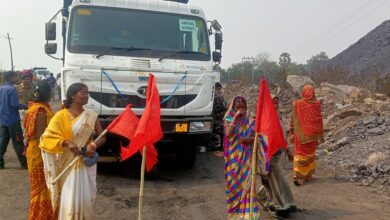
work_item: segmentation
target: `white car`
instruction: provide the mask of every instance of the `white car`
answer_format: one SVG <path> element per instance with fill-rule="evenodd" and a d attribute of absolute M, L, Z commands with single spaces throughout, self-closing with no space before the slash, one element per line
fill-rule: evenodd
<path fill-rule="evenodd" d="M 33 74 L 34 74 L 34 78 L 38 80 L 42 80 L 46 78 L 48 75 L 49 77 L 50 71 L 42 69 L 38 69 L 40 70 L 35 70 Z"/>

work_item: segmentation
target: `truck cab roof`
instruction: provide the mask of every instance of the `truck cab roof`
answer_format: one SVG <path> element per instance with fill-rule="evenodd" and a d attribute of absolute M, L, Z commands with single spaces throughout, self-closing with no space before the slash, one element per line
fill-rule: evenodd
<path fill-rule="evenodd" d="M 143 10 L 161 12 L 181 14 L 185 14 L 205 18 L 203 11 L 201 8 L 187 4 L 173 1 L 159 0 L 73 0 L 72 7 L 79 6 L 97 6 L 106 7 L 123 8 Z"/>

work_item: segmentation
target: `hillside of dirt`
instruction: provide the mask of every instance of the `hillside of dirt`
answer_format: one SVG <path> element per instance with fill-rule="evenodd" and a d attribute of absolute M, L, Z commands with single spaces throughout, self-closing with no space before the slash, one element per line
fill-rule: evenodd
<path fill-rule="evenodd" d="M 388 62 L 390 58 L 390 20 L 385 21 L 345 50 L 334 57 L 329 61 L 328 66 L 337 66 L 350 71 L 353 73 L 368 73 L 378 71 L 382 73 L 386 73 L 390 74 L 390 63 Z"/>

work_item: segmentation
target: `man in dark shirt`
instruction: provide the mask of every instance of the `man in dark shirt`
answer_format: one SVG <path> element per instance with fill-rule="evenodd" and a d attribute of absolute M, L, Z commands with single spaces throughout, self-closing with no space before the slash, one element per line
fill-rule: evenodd
<path fill-rule="evenodd" d="M 28 108 L 25 104 L 20 104 L 18 96 L 16 89 L 13 85 L 17 82 L 17 76 L 16 72 L 12 71 L 4 72 L 4 84 L 0 86 L 0 152 L 0 169 L 4 169 L 4 161 L 3 157 L 7 149 L 10 139 L 12 140 L 12 144 L 19 160 L 20 164 L 23 169 L 27 168 L 25 155 L 23 155 L 24 147 L 23 139 L 23 134 L 20 122 L 19 110 Z"/>
<path fill-rule="evenodd" d="M 48 82 L 50 86 L 51 90 L 50 92 L 52 100 L 53 102 L 55 99 L 55 92 L 54 94 L 56 85 L 56 79 L 53 74 L 54 73 L 50 73 L 50 74 L 46 79 Z"/>
<path fill-rule="evenodd" d="M 223 118 L 225 113 L 227 109 L 227 105 L 224 99 L 222 92 L 222 84 L 218 82 L 216 83 L 215 84 L 215 90 L 213 107 L 213 111 L 212 118 L 213 116 L 212 127 L 212 134 L 210 144 L 208 150 L 209 151 L 217 150 L 218 151 L 222 151 L 223 149 L 223 136 L 224 132 L 223 125 Z"/>

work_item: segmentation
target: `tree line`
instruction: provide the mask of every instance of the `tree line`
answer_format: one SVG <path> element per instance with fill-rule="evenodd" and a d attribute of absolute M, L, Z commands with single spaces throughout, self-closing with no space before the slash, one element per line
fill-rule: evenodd
<path fill-rule="evenodd" d="M 220 72 L 221 78 L 221 82 L 226 83 L 235 83 L 239 82 L 248 83 L 254 83 L 258 82 L 260 78 L 264 77 L 271 83 L 277 83 L 282 87 L 286 87 L 286 79 L 288 75 L 301 75 L 310 77 L 315 83 L 320 84 L 324 82 L 332 83 L 337 85 L 342 84 L 350 85 L 370 89 L 371 91 L 384 93 L 390 96 L 390 73 L 383 73 L 381 66 L 376 66 L 365 72 L 356 73 L 340 66 L 329 66 L 328 64 L 329 58 L 325 51 L 321 51 L 310 58 L 305 64 L 301 64 L 292 61 L 290 53 L 284 52 L 280 54 L 278 61 L 272 60 L 270 54 L 266 52 L 259 53 L 253 60 L 233 64 L 226 69 L 216 67 Z M 252 72 L 254 78 L 252 80 Z"/>

